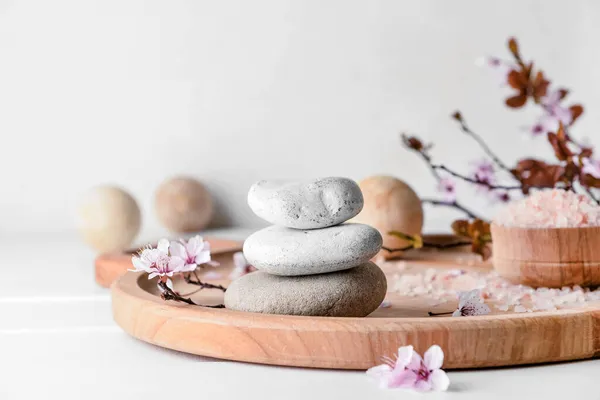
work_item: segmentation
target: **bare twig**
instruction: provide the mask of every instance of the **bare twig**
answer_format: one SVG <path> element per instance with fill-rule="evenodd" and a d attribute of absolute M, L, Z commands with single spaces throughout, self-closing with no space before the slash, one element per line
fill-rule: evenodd
<path fill-rule="evenodd" d="M 449 315 L 453 314 L 452 310 L 451 312 L 446 312 L 438 313 L 428 312 L 429 317 L 430 316 L 434 316 Z"/>
<path fill-rule="evenodd" d="M 522 190 L 522 185 L 515 186 L 495 185 L 488 182 L 469 177 L 458 173 L 450 169 L 443 165 L 433 165 L 429 166 L 435 170 L 442 170 L 455 177 L 471 183 L 479 185 L 484 186 L 492 190 Z"/>
<path fill-rule="evenodd" d="M 450 208 L 454 208 L 462 212 L 468 216 L 473 219 L 477 219 L 486 220 L 485 218 L 479 216 L 475 213 L 467 208 L 456 201 L 446 201 L 433 199 L 429 199 L 425 198 L 426 199 L 422 199 L 422 203 L 448 207 Z"/>
<path fill-rule="evenodd" d="M 512 176 L 515 177 L 511 170 L 490 148 L 480 136 L 470 129 L 463 117 L 461 113 L 457 111 L 453 114 L 453 118 L 458 121 L 462 131 L 468 135 L 476 141 L 483 150 L 492 160 L 497 166 L 506 171 Z"/>
<path fill-rule="evenodd" d="M 159 281 L 158 285 L 162 289 L 161 298 L 164 300 L 173 300 L 178 302 L 182 302 L 191 305 L 195 305 L 210 308 L 222 308 L 226 307 L 222 304 L 216 305 L 204 305 L 198 304 L 193 301 L 189 298 L 182 297 L 167 286 L 166 282 Z"/>
<path fill-rule="evenodd" d="M 441 244 L 437 243 L 423 242 L 423 247 L 428 248 L 445 249 L 459 247 L 473 244 L 471 242 L 464 242 L 446 243 Z M 393 249 L 385 247 L 382 247 L 382 249 L 391 252 L 410 250 L 415 247 L 413 245 L 409 245 L 402 248 Z"/>
<path fill-rule="evenodd" d="M 200 286 L 200 289 L 218 289 L 224 292 L 227 290 L 224 286 L 220 285 L 215 285 L 208 283 L 202 282 L 199 278 L 196 272 L 197 271 L 193 271 L 194 277 L 195 275 L 196 280 L 191 279 L 191 274 L 189 274 L 185 276 L 184 277 L 185 282 L 189 284 Z"/>

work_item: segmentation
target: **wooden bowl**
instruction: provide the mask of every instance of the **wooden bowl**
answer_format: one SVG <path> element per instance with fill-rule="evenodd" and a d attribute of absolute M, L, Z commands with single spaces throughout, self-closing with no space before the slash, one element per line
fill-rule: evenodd
<path fill-rule="evenodd" d="M 526 228 L 508 227 L 492 224 L 491 228 L 493 244 L 493 265 L 500 275 L 513 282 L 520 283 L 534 287 L 544 287 L 557 288 L 576 285 L 584 286 L 600 286 L 600 227 L 564 228 Z"/>

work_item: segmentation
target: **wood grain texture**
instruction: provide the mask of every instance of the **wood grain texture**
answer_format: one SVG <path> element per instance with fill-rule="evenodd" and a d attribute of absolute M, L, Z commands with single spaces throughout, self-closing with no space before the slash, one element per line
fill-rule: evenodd
<path fill-rule="evenodd" d="M 434 344 L 440 345 L 445 353 L 444 367 L 450 369 L 532 364 L 590 358 L 600 355 L 600 303 L 589 307 L 557 311 L 455 318 L 449 317 L 427 317 L 427 311 L 433 309 L 430 301 L 419 298 L 406 298 L 394 293 L 387 294 L 393 307 L 379 309 L 366 318 L 338 318 L 271 315 L 239 312 L 223 309 L 210 309 L 162 301 L 158 296 L 155 281 L 150 281 L 143 275 L 129 272 L 112 285 L 113 311 L 115 321 L 129 334 L 141 340 L 160 346 L 194 354 L 248 362 L 292 366 L 343 369 L 366 369 L 380 363 L 382 356 L 393 356 L 400 346 L 411 344 L 421 353 Z M 203 291 L 192 296 L 195 300 L 209 305 L 222 302 L 222 293 L 215 291 Z M 175 289 L 181 292 L 191 289 L 183 281 L 175 281 Z M 450 311 L 457 304 L 448 304 L 434 311 Z M 430 268 L 433 264 L 423 261 L 410 261 Z M 227 261 L 224 257 L 222 262 L 227 272 Z M 385 271 L 389 276 L 398 271 Z M 228 284 L 227 279 L 217 283 Z M 484 265 L 477 268 L 490 268 Z"/>
<path fill-rule="evenodd" d="M 535 287 L 557 287 L 577 285 L 584 286 L 595 286 L 600 285 L 600 227 L 538 229 L 506 227 L 492 224 L 493 252 L 493 263 L 496 270 L 504 277 L 512 281 Z"/>
<path fill-rule="evenodd" d="M 108 288 L 114 281 L 127 272 L 127 270 L 133 268 L 131 261 L 131 257 L 138 249 L 122 253 L 102 254 L 95 259 L 95 280 L 100 286 Z M 242 249 L 242 242 L 222 239 L 208 238 L 204 238 L 210 243 L 212 255 L 216 255 L 238 251 Z"/>

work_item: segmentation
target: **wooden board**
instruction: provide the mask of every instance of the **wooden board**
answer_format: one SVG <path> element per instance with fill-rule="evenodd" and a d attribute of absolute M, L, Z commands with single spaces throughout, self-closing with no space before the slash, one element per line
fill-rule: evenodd
<path fill-rule="evenodd" d="M 445 353 L 444 367 L 448 369 L 502 366 L 551 362 L 590 358 L 600 355 L 600 305 L 549 312 L 510 313 L 471 317 L 428 317 L 426 312 L 432 309 L 431 303 L 419 298 L 408 298 L 389 292 L 390 308 L 380 308 L 366 318 L 337 318 L 270 315 L 238 312 L 224 309 L 211 309 L 164 301 L 159 298 L 156 284 L 141 274 L 129 272 L 112 285 L 113 311 L 115 320 L 126 332 L 139 339 L 160 346 L 188 353 L 239 361 L 290 366 L 344 369 L 366 369 L 380 363 L 382 356 L 393 356 L 400 346 L 411 344 L 421 353 L 434 344 L 440 345 Z M 456 266 L 456 254 L 420 252 L 406 255 L 413 260 L 407 261 L 414 268 L 428 267 L 449 268 Z M 222 293 L 218 291 L 203 291 L 191 296 L 195 301 L 207 304 L 222 303 Z M 218 256 L 226 275 L 231 265 L 231 254 Z M 195 289 L 181 281 L 175 281 L 175 289 L 183 293 Z M 438 305 L 434 311 L 450 311 L 457 307 L 456 303 Z M 468 261 L 472 268 L 486 270 L 490 265 Z M 399 272 L 384 269 L 388 277 Z M 227 278 L 215 282 L 227 285 Z"/>
<path fill-rule="evenodd" d="M 133 249 L 122 253 L 108 254 L 103 254 L 98 256 L 95 261 L 95 280 L 100 286 L 108 288 L 114 281 L 127 272 L 127 270 L 133 268 L 131 261 L 131 257 L 138 249 Z M 211 249 L 211 253 L 214 255 L 224 254 L 242 250 L 243 242 L 222 239 L 210 238 L 204 238 L 210 243 Z"/>

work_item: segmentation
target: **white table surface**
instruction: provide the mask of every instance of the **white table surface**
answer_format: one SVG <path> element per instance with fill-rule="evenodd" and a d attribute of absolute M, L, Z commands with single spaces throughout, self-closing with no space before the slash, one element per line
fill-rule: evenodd
<path fill-rule="evenodd" d="M 382 399 L 419 398 L 423 395 L 397 390 L 381 390 L 361 372 L 300 369 L 255 365 L 209 359 L 159 348 L 129 337 L 112 321 L 109 290 L 96 286 L 93 276 L 93 252 L 85 247 L 74 234 L 45 236 L 0 237 L 1 263 L 3 287 L 0 291 L 0 399 L 58 398 L 65 399 L 267 399 Z M 594 360 L 541 366 L 449 372 L 451 383 L 449 392 L 426 394 L 430 399 L 572 399 L 579 398 L 600 399 L 600 360 Z M 245 230 L 220 231 L 221 236 L 241 239 L 249 232 Z"/>

